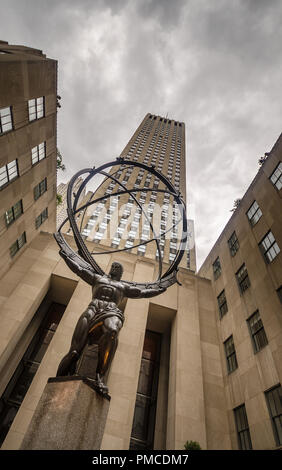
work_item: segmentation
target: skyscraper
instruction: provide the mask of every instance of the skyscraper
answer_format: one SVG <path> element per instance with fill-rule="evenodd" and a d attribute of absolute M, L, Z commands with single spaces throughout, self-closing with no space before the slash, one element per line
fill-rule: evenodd
<path fill-rule="evenodd" d="M 185 129 L 184 123 L 151 114 L 147 114 L 120 155 L 121 165 L 119 169 L 114 168 L 110 173 L 129 189 L 133 189 L 140 204 L 147 215 L 146 219 L 142 217 L 141 208 L 136 208 L 132 195 L 114 195 L 121 188 L 116 182 L 106 178 L 96 192 L 95 197 L 99 198 L 105 195 L 111 196 L 109 200 L 103 200 L 89 209 L 81 227 L 83 236 L 87 239 L 113 250 L 126 249 L 137 255 L 157 259 L 159 254 L 155 244 L 147 243 L 153 236 L 150 226 L 151 222 L 155 232 L 160 236 L 161 256 L 165 263 L 170 263 L 174 260 L 181 234 L 179 224 L 182 215 L 169 193 L 157 191 L 163 186 L 158 179 L 144 169 L 126 165 L 126 161 L 137 161 L 153 167 L 164 174 L 186 200 Z M 189 221 L 189 241 L 191 246 L 187 247 L 187 252 L 181 265 L 195 271 L 195 253 L 192 221 Z"/>

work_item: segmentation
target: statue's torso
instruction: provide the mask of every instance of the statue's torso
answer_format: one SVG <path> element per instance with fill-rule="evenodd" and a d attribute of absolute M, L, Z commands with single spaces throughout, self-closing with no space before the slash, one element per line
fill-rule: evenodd
<path fill-rule="evenodd" d="M 95 284 L 92 290 L 93 296 L 93 300 L 94 298 L 105 301 L 113 302 L 117 305 L 120 303 L 123 297 L 123 291 L 124 289 L 122 283 L 117 281 L 114 281 L 105 276 L 102 276 L 97 279 Z"/>

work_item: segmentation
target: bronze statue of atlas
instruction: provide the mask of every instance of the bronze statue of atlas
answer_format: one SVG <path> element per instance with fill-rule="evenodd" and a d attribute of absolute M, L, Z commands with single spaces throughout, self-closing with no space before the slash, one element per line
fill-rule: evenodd
<path fill-rule="evenodd" d="M 124 298 L 149 298 L 160 294 L 177 281 L 177 270 L 185 250 L 187 239 L 187 222 L 185 204 L 179 192 L 177 192 L 169 180 L 152 166 L 148 166 L 143 163 L 131 161 L 120 157 L 115 161 L 104 164 L 97 168 L 87 168 L 76 173 L 72 178 L 68 186 L 67 195 L 67 219 L 63 222 L 54 236 L 60 248 L 60 254 L 70 269 L 92 287 L 92 300 L 80 317 L 74 331 L 69 352 L 64 356 L 59 365 L 57 373 L 57 377 L 79 375 L 79 366 L 83 354 L 89 350 L 96 350 L 96 358 L 94 372 L 86 373 L 88 380 L 92 380 L 94 386 L 101 394 L 107 394 L 108 390 L 106 383 L 107 375 L 118 344 L 118 334 L 124 323 L 124 312 L 119 308 Z M 151 239 L 129 248 L 102 252 L 90 253 L 78 228 L 75 216 L 81 212 L 85 212 L 88 207 L 110 197 L 129 193 L 139 208 L 140 208 L 149 224 L 153 234 Z M 92 254 L 101 255 L 105 253 L 124 251 L 151 242 L 155 242 L 157 246 L 159 271 L 157 280 L 153 282 L 138 283 L 122 280 L 123 266 L 119 263 L 113 261 L 109 274 L 104 273 Z M 164 233 L 160 234 L 156 233 L 150 220 L 136 197 L 136 193 L 142 191 L 153 191 L 166 193 L 173 197 L 179 208 L 181 217 L 175 224 Z M 166 189 L 150 188 L 133 188 L 129 189 L 115 177 L 115 172 L 109 173 L 105 172 L 106 169 L 121 165 L 129 167 L 139 167 L 152 174 L 162 182 Z M 90 201 L 78 208 L 78 202 L 84 188 L 94 176 L 99 174 L 117 183 L 121 189 L 114 193 L 105 195 L 95 199 L 96 191 L 94 192 Z M 181 224 L 182 233 L 178 249 L 172 262 L 164 274 L 163 274 L 160 240 L 166 233 L 174 228 L 177 224 Z M 68 245 L 61 231 L 67 221 L 69 221 L 77 248 L 76 252 Z M 73 192 L 73 187 L 78 177 L 87 174 L 75 195 Z"/>

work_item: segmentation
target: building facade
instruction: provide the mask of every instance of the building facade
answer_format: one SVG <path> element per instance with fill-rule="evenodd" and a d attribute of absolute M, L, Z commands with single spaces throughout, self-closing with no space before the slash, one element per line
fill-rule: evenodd
<path fill-rule="evenodd" d="M 281 365 L 282 351 L 282 194 L 282 136 L 280 136 L 259 170 L 256 176 L 199 271 L 199 275 L 211 280 L 216 311 L 216 320 L 222 367 L 232 448 L 252 449 L 271 448 L 282 445 L 282 369 Z"/>
<path fill-rule="evenodd" d="M 23 249 L 37 234 L 41 228 L 51 232 L 55 229 L 56 211 L 56 129 L 57 62 L 47 58 L 41 51 L 21 46 L 14 46 L 2 41 L 0 45 L 0 190 L 1 197 L 0 216 L 0 255 L 1 259 L 0 276 L 11 267 Z"/>
<path fill-rule="evenodd" d="M 0 40 L 0 202 L 0 279 L 5 275 L 6 282 L 0 281 L 1 328 L 1 358 L 0 362 L 1 376 L 1 388 L 0 413 L 2 419 L 4 414 L 14 415 L 20 405 L 20 401 L 11 397 L 8 391 L 4 392 L 11 378 L 12 371 L 24 369 L 27 375 L 28 367 L 16 353 L 15 344 L 19 341 L 30 319 L 23 319 L 13 302 L 7 308 L 6 300 L 11 296 L 26 270 L 33 263 L 32 256 L 27 259 L 23 254 L 42 229 L 52 233 L 56 226 L 56 148 L 57 134 L 56 130 L 57 114 L 57 61 L 47 58 L 41 51 L 23 46 L 12 45 Z M 13 368 L 7 369 L 7 359 Z M 30 284 L 29 289 L 34 289 Z"/>

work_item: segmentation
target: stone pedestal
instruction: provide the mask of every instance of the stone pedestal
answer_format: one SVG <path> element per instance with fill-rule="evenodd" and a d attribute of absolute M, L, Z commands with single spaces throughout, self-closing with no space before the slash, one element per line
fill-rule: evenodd
<path fill-rule="evenodd" d="M 91 382 L 82 377 L 75 376 L 71 377 L 50 378 L 44 390 L 22 444 L 21 450 L 99 450 L 103 435 L 109 407 L 110 399 L 109 395 L 103 396 L 90 386 Z"/>

